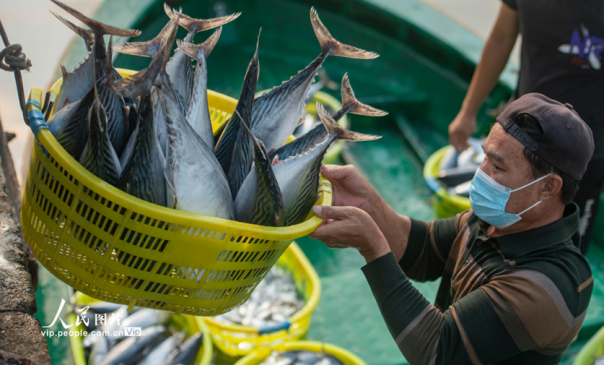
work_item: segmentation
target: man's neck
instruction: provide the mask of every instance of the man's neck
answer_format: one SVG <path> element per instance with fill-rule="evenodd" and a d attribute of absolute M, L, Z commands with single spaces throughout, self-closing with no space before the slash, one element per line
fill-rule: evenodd
<path fill-rule="evenodd" d="M 562 218 L 564 213 L 565 206 L 563 205 L 560 207 L 555 207 L 551 209 L 544 209 L 544 211 L 548 211 L 551 213 L 542 215 L 537 219 L 530 222 L 522 220 L 509 227 L 500 229 L 491 225 L 487 228 L 485 233 L 489 237 L 498 237 L 510 235 L 536 229 L 552 223 Z"/>

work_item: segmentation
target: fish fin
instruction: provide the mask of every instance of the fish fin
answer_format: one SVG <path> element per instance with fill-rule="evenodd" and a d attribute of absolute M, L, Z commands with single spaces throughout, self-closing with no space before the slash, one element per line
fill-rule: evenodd
<path fill-rule="evenodd" d="M 171 192 L 174 198 L 174 205 L 172 208 L 172 209 L 176 209 L 177 203 L 177 199 L 176 190 L 174 186 L 173 181 L 169 178 L 168 177 L 166 173 L 166 170 L 164 170 L 164 176 L 166 180 L 166 185 L 167 187 Z"/>
<path fill-rule="evenodd" d="M 306 119 L 307 115 L 303 114 L 300 117 L 299 121 L 296 127 L 301 126 L 299 125 L 303 124 Z"/>
<path fill-rule="evenodd" d="M 279 159 L 278 155 L 275 155 L 275 156 L 272 161 L 271 164 L 273 166 L 278 163 L 280 162 Z"/>
<path fill-rule="evenodd" d="M 149 67 L 127 78 L 119 80 L 112 79 L 107 84 L 111 91 L 118 95 L 131 98 L 141 96 L 149 93 L 160 71 L 164 69 L 169 58 L 170 50 L 175 38 L 178 27 L 176 22 L 172 22 L 171 29 L 163 35 L 162 42 L 159 50 L 150 63 Z M 108 60 L 106 64 L 110 61 Z"/>
<path fill-rule="evenodd" d="M 53 15 L 65 25 L 81 37 L 87 42 L 91 42 L 90 43 L 94 41 L 94 35 L 93 31 L 89 29 L 85 29 L 75 25 L 68 20 L 64 18 L 56 13 L 52 11 L 50 11 Z"/>
<path fill-rule="evenodd" d="M 189 43 L 187 42 L 177 41 L 177 46 L 186 54 L 190 57 L 193 58 L 199 62 L 204 56 L 206 60 L 215 46 L 220 36 L 223 27 L 219 27 L 207 40 L 202 43 L 198 44 Z"/>
<path fill-rule="evenodd" d="M 376 53 L 367 51 L 344 44 L 336 40 L 330 33 L 320 20 L 316 10 L 313 6 L 310 12 L 311 22 L 315 33 L 321 45 L 323 52 L 331 55 L 349 58 L 366 59 L 372 59 L 380 56 Z"/>
<path fill-rule="evenodd" d="M 62 75 L 63 81 L 64 83 L 65 81 L 65 80 L 70 74 L 66 69 L 64 65 L 62 64 L 60 64 L 60 70 Z"/>
<path fill-rule="evenodd" d="M 322 82 L 324 86 L 325 87 L 332 90 L 337 90 L 339 86 L 338 83 L 330 79 L 325 69 L 321 68 L 320 70 L 319 68 L 318 74 L 320 82 Z"/>
<path fill-rule="evenodd" d="M 346 73 L 342 80 L 341 90 L 342 104 L 342 109 L 349 107 L 351 108 L 349 112 L 355 114 L 363 115 L 368 116 L 383 116 L 388 114 L 388 112 L 383 111 L 362 103 L 357 100 L 354 93 L 349 80 L 348 73 Z"/>
<path fill-rule="evenodd" d="M 68 6 L 57 0 L 50 0 L 54 3 L 85 24 L 95 33 L 102 35 L 106 34 L 111 35 L 127 37 L 135 37 L 141 34 L 140 30 L 123 29 L 101 23 L 88 17 L 74 9 Z"/>
<path fill-rule="evenodd" d="M 196 19 L 189 16 L 183 14 L 178 21 L 179 25 L 186 29 L 190 32 L 195 32 L 195 33 L 218 27 L 228 23 L 234 20 L 242 14 L 239 12 L 227 16 L 209 19 Z M 164 2 L 164 9 L 166 13 L 170 18 L 174 19 L 174 15 L 175 11 L 168 5 Z"/>
<path fill-rule="evenodd" d="M 381 136 L 369 135 L 348 130 L 345 129 L 338 125 L 336 121 L 329 114 L 325 109 L 321 103 L 317 102 L 317 112 L 321 121 L 324 125 L 328 132 L 330 136 L 336 134 L 338 139 L 346 140 L 351 141 L 367 141 L 376 140 L 382 138 Z"/>

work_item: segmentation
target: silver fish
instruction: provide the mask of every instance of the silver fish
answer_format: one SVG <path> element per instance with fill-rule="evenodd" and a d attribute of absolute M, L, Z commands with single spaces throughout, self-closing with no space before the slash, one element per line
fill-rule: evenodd
<path fill-rule="evenodd" d="M 144 308 L 122 320 L 117 330 L 118 333 L 122 333 L 122 335 L 114 336 L 109 337 L 116 339 L 121 339 L 126 338 L 125 329 L 129 327 L 139 327 L 143 329 L 154 326 L 163 325 L 168 321 L 170 317 L 170 313 L 163 311 L 145 308 Z"/>
<path fill-rule="evenodd" d="M 168 207 L 183 211 L 227 219 L 232 219 L 234 214 L 233 202 L 226 177 L 212 150 L 206 145 L 192 128 L 180 111 L 168 84 L 170 79 L 163 76 L 164 85 L 158 89 L 158 95 L 166 118 L 167 140 L 166 162 L 167 194 Z"/>
<path fill-rule="evenodd" d="M 190 99 L 188 111 L 185 118 L 209 148 L 214 149 L 214 138 L 209 110 L 207 94 L 207 68 L 206 59 L 210 54 L 217 42 L 220 36 L 222 27 L 220 27 L 204 42 L 198 45 L 190 43 L 182 42 L 178 42 L 178 48 L 188 56 L 197 60 L 197 65 L 195 73 L 195 80 L 191 98 Z"/>
<path fill-rule="evenodd" d="M 130 337 L 122 341 L 111 349 L 101 364 L 102 365 L 118 365 L 134 358 L 141 350 L 160 339 L 167 329 L 163 326 L 154 326 L 142 330 L 141 335 L 134 337 Z"/>
<path fill-rule="evenodd" d="M 183 98 L 188 105 L 192 98 L 192 94 L 194 87 L 194 79 L 191 59 L 178 48 L 174 54 L 167 67 L 167 72 L 175 88 Z M 178 18 L 178 23 L 189 32 L 182 43 L 189 43 L 193 42 L 194 35 L 198 32 L 222 26 L 238 18 L 241 13 L 236 13 L 223 17 L 208 19 L 195 19 L 183 14 Z M 166 13 L 171 19 L 175 18 L 174 11 L 166 4 L 164 4 L 164 9 Z M 206 58 L 210 52 L 206 50 Z"/>
<path fill-rule="evenodd" d="M 297 139 L 273 151 L 269 152 L 269 157 L 272 161 L 276 158 L 281 161 L 293 156 L 301 154 L 311 149 L 318 144 L 322 142 L 327 138 L 328 134 L 327 130 L 323 124 L 321 123 L 304 135 Z M 332 117 L 336 122 L 342 118 L 345 114 L 349 113 L 367 116 L 383 116 L 389 113 L 379 110 L 368 105 L 362 103 L 358 101 L 350 84 L 347 72 L 342 79 L 341 90 L 342 108 L 336 113 Z"/>
<path fill-rule="evenodd" d="M 94 82 L 93 80 L 98 79 L 105 65 L 106 55 L 105 44 L 103 39 L 103 35 L 111 35 L 129 37 L 135 37 L 142 33 L 138 30 L 128 30 L 115 27 L 104 24 L 87 17 L 81 13 L 57 0 L 50 0 L 54 3 L 85 24 L 90 28 L 94 35 L 94 42 L 92 47 L 93 53 L 72 73 L 68 73 L 62 66 L 63 82 L 60 91 L 55 100 L 54 107 L 54 113 L 58 112 L 66 105 L 81 98 L 92 89 Z M 94 67 L 99 74 L 93 75 Z"/>
<path fill-rule="evenodd" d="M 223 169 L 227 175 L 232 196 L 236 199 L 237 194 L 246 177 L 249 173 L 253 160 L 253 143 L 249 133 L 243 130 L 242 124 L 249 125 L 251 119 L 255 92 L 259 75 L 259 69 L 260 67 L 258 58 L 259 34 L 254 55 L 247 68 L 236 109 L 220 138 L 214 152 Z"/>
<path fill-rule="evenodd" d="M 301 294 L 297 291 L 295 283 L 292 275 L 279 266 L 273 266 L 269 272 L 252 293 L 249 300 L 241 306 L 221 315 L 214 317 L 218 321 L 256 327 L 260 329 L 280 324 L 286 321 L 303 307 L 305 302 Z"/>
<path fill-rule="evenodd" d="M 89 132 L 89 128 L 86 117 L 94 99 L 94 90 L 90 90 L 84 97 L 74 102 L 69 104 L 53 115 L 48 124 L 48 128 L 59 143 L 74 159 L 79 159 L 85 146 Z"/>
<path fill-rule="evenodd" d="M 198 353 L 202 345 L 203 341 L 203 332 L 199 332 L 194 335 L 190 337 L 183 343 L 178 345 L 172 352 L 165 363 L 169 365 L 190 364 Z"/>
<path fill-rule="evenodd" d="M 164 365 L 168 364 L 169 359 L 172 352 L 177 348 L 179 343 L 182 342 L 185 333 L 183 332 L 178 334 L 170 337 L 165 340 L 152 350 L 149 353 L 138 365 Z"/>
<path fill-rule="evenodd" d="M 252 110 L 254 102 L 254 96 L 258 82 L 258 77 L 260 73 L 260 63 L 258 60 L 258 44 L 261 39 L 259 34 L 256 44 L 256 51 L 246 70 L 241 91 L 235 112 L 229 121 L 225 123 L 224 131 L 220 134 L 220 138 L 216 144 L 214 151 L 219 162 L 228 177 L 232 196 L 235 198 L 240 187 L 249 172 L 253 160 L 250 139 L 240 141 L 248 144 L 244 150 L 240 144 L 237 148 L 239 150 L 235 153 L 235 145 L 237 144 L 239 132 L 243 123 L 249 124 L 252 118 Z M 237 159 L 236 166 L 231 170 L 233 159 Z M 247 138 L 247 133 L 243 132 L 243 136 Z"/>
<path fill-rule="evenodd" d="M 165 173 L 165 159 L 160 146 L 156 133 L 153 117 L 152 103 L 150 94 L 142 97 L 137 130 L 133 133 L 131 138 L 135 139 L 132 149 L 123 166 L 123 170 L 118 183 L 117 187 L 133 196 L 158 205 L 163 206 L 167 205 Z"/>
<path fill-rule="evenodd" d="M 366 141 L 375 140 L 382 137 L 359 133 L 342 129 L 325 110 L 321 104 L 317 102 L 317 111 L 320 118 L 328 132 L 328 137 L 323 141 L 301 155 L 294 156 L 273 165 L 273 170 L 275 174 L 283 196 L 285 211 L 285 226 L 293 225 L 302 222 L 308 214 L 314 203 L 317 191 L 321 161 L 327 149 L 335 140 L 342 139 L 352 141 Z"/>
<path fill-rule="evenodd" d="M 101 364 L 106 357 L 109 351 L 109 342 L 106 337 L 101 335 L 96 342 L 92 348 L 91 352 L 88 358 L 88 365 L 97 365 Z"/>
<path fill-rule="evenodd" d="M 375 53 L 364 51 L 341 43 L 331 36 L 329 32 L 321 22 L 316 11 L 313 6 L 310 15 L 313 28 L 322 48 L 321 54 L 310 64 L 291 79 L 267 93 L 256 99 L 251 126 L 253 134 L 263 142 L 268 150 L 280 148 L 286 142 L 298 125 L 307 93 L 317 71 L 329 55 L 351 58 L 370 59 L 378 57 Z"/>
<path fill-rule="evenodd" d="M 235 199 L 235 218 L 237 221 L 265 226 L 283 226 L 284 222 L 284 208 L 282 195 L 265 148 L 263 144 L 257 139 L 252 134 L 245 123 L 242 123 L 243 128 L 240 128 L 239 134 L 245 133 L 249 136 L 238 136 L 238 142 L 242 141 L 246 139 L 251 139 L 255 164 L 255 168 L 251 170 L 241 187 L 240 192 Z"/>
<path fill-rule="evenodd" d="M 110 141 L 107 126 L 107 115 L 97 96 L 88 114 L 89 126 L 89 132 L 88 141 L 79 160 L 80 164 L 89 171 L 104 181 L 115 186 L 121 173 L 121 168 L 118 157 Z"/>

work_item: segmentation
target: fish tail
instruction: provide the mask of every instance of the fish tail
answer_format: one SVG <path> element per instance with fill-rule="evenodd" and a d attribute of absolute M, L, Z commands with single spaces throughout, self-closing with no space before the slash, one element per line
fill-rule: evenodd
<path fill-rule="evenodd" d="M 69 28 L 81 37 L 87 42 L 91 42 L 90 43 L 94 41 L 94 34 L 92 30 L 82 28 L 72 23 L 68 20 L 64 18 L 56 13 L 52 11 L 50 11 L 54 16 Z"/>
<path fill-rule="evenodd" d="M 189 32 L 195 33 L 218 27 L 219 27 L 232 21 L 239 17 L 242 14 L 239 12 L 227 16 L 209 19 L 195 19 L 183 14 L 178 21 L 179 25 L 186 29 Z M 164 9 L 166 13 L 173 20 L 176 12 L 172 9 L 164 2 Z"/>
<path fill-rule="evenodd" d="M 376 140 L 381 138 L 381 136 L 371 135 L 356 132 L 344 129 L 343 127 L 339 126 L 332 116 L 330 116 L 323 106 L 323 105 L 317 102 L 317 112 L 321 121 L 327 130 L 330 137 L 335 136 L 335 139 L 339 139 L 351 141 L 367 141 Z"/>
<path fill-rule="evenodd" d="M 85 24 L 98 36 L 107 35 L 112 35 L 126 37 L 135 37 L 141 34 L 141 30 L 136 30 L 124 29 L 116 27 L 101 23 L 88 17 L 74 9 L 68 6 L 57 0 L 50 0 L 54 3 Z"/>
<path fill-rule="evenodd" d="M 174 20 L 171 18 L 156 37 L 148 41 L 142 42 L 127 42 L 122 45 L 113 45 L 113 50 L 119 53 L 152 58 L 159 52 L 162 42 L 172 30 L 172 27 Z M 180 12 L 175 12 L 173 17 L 182 16 Z"/>
<path fill-rule="evenodd" d="M 348 109 L 350 113 L 368 116 L 383 116 L 388 114 L 387 112 L 374 108 L 368 105 L 362 103 L 357 100 L 354 93 L 349 80 L 348 73 L 346 73 L 342 80 L 341 89 L 342 105 L 342 109 Z"/>
<path fill-rule="evenodd" d="M 313 6 L 310 12 L 311 22 L 315 33 L 321 45 L 324 54 L 325 53 L 331 55 L 349 58 L 366 59 L 372 59 L 380 56 L 376 53 L 367 51 L 344 44 L 336 40 L 330 33 L 320 20 L 316 10 Z"/>
<path fill-rule="evenodd" d="M 177 22 L 171 22 L 171 27 L 168 28 L 166 33 L 162 35 L 161 44 L 159 50 L 155 55 L 149 67 L 127 78 L 118 80 L 114 78 L 110 80 L 107 84 L 111 91 L 120 96 L 132 98 L 145 95 L 149 92 L 161 70 L 163 70 L 168 60 L 172 45 L 175 39 L 178 27 Z M 107 62 L 106 60 L 105 67 L 111 67 L 111 63 L 109 57 L 111 53 L 111 38 Z"/>
<path fill-rule="evenodd" d="M 337 90 L 339 85 L 331 79 L 324 68 L 320 68 L 318 72 L 319 79 L 322 84 L 327 88 L 333 90 Z"/>
<path fill-rule="evenodd" d="M 202 43 L 198 44 L 188 43 L 190 42 L 177 41 L 178 48 L 179 48 L 186 54 L 190 57 L 193 58 L 199 62 L 204 58 L 207 59 L 213 49 L 216 45 L 222 31 L 222 27 L 219 27 L 207 40 Z"/>

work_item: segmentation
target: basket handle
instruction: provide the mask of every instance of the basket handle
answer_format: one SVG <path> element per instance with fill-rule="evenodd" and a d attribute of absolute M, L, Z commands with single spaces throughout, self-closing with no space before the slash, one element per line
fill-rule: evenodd
<path fill-rule="evenodd" d="M 288 330 L 291 325 L 290 321 L 285 321 L 285 322 L 270 326 L 262 327 L 258 329 L 258 334 L 261 335 L 265 334 L 279 331 L 284 330 Z"/>
<path fill-rule="evenodd" d="M 27 112 L 27 116 L 29 120 L 29 126 L 36 137 L 38 133 L 41 129 L 48 129 L 47 123 L 41 110 L 42 106 L 43 91 L 39 87 L 33 86 L 26 104 Z"/>

